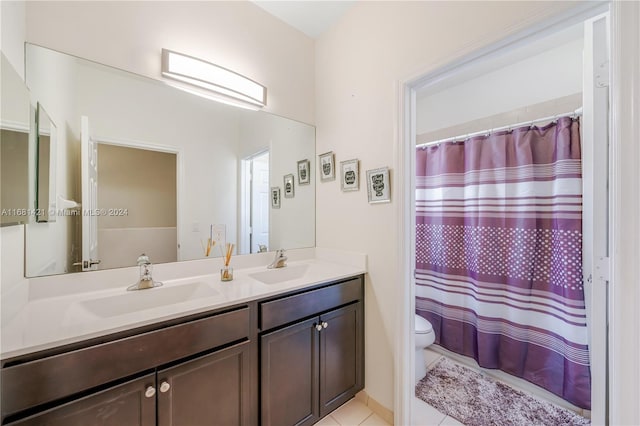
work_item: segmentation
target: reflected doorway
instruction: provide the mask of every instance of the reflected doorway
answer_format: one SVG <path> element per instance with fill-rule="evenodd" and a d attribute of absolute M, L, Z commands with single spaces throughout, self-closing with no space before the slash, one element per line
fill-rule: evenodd
<path fill-rule="evenodd" d="M 242 232 L 241 239 L 245 249 L 244 252 L 253 253 L 268 251 L 269 245 L 269 151 L 262 151 L 251 156 L 243 160 L 242 170 L 243 172 L 243 188 L 244 192 L 243 197 L 244 205 L 242 211 Z"/>
<path fill-rule="evenodd" d="M 178 257 L 177 226 L 177 154 L 135 147 L 98 142 L 97 147 L 98 178 L 97 183 L 97 210 L 102 213 L 97 217 L 97 234 L 100 247 L 100 269 L 106 269 L 131 266 L 142 252 L 147 254 L 154 263 L 176 262 Z"/>

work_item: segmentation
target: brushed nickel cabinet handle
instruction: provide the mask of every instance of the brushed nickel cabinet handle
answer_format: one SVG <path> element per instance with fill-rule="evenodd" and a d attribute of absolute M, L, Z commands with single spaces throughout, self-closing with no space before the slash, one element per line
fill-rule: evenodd
<path fill-rule="evenodd" d="M 164 381 L 163 381 L 160 386 L 160 392 L 165 393 L 171 388 L 171 386 L 168 382 Z"/>

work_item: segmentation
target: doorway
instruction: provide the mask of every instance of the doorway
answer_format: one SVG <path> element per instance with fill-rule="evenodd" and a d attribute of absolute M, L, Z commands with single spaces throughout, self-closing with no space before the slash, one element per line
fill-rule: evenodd
<path fill-rule="evenodd" d="M 101 213 L 97 218 L 97 235 L 100 247 L 100 269 L 106 269 L 131 266 L 142 252 L 147 254 L 154 263 L 176 262 L 178 258 L 177 221 L 177 153 L 97 142 L 97 209 Z"/>
<path fill-rule="evenodd" d="M 242 198 L 243 204 L 241 211 L 241 239 L 242 245 L 240 249 L 242 253 L 258 253 L 268 251 L 269 247 L 269 208 L 270 194 L 269 179 L 270 175 L 269 160 L 269 150 L 259 152 L 247 158 L 242 161 L 243 185 L 243 194 Z"/>
<path fill-rule="evenodd" d="M 592 372 L 592 417 L 594 424 L 606 423 L 608 399 L 607 390 L 608 365 L 607 353 L 607 292 L 609 278 L 602 273 L 594 281 L 595 260 L 601 258 L 608 260 L 608 237 L 599 232 L 608 228 L 607 217 L 608 196 L 606 189 L 609 173 L 608 166 L 607 123 L 609 118 L 607 82 L 603 80 L 599 85 L 595 80 L 603 77 L 593 70 L 596 66 L 602 69 L 608 67 L 608 36 L 609 26 L 606 6 L 576 13 L 563 25 L 558 22 L 549 26 L 534 29 L 477 52 L 444 68 L 412 80 L 404 88 L 403 117 L 404 183 L 405 187 L 402 228 L 405 243 L 403 248 L 402 263 L 408 286 L 401 310 L 404 324 L 410 324 L 410 329 L 414 330 L 413 317 L 415 310 L 415 280 L 414 276 L 415 260 L 415 172 L 416 168 L 415 147 L 418 141 L 436 140 L 501 126 L 497 124 L 474 124 L 481 127 L 474 129 L 462 129 L 459 122 L 439 129 L 432 129 L 432 134 L 420 138 L 418 112 L 421 90 L 432 91 L 431 95 L 465 81 L 482 72 L 486 72 L 488 64 L 504 61 L 507 54 L 525 50 L 533 44 L 542 42 L 545 37 L 556 35 L 568 26 L 575 25 L 584 28 L 584 42 L 585 60 L 582 67 L 584 75 L 584 89 L 580 100 L 584 108 L 583 125 L 584 174 L 585 178 L 584 188 L 585 234 L 584 268 L 585 290 L 588 294 L 587 308 L 591 317 L 590 340 Z M 406 401 L 413 395 L 414 338 L 412 333 L 409 337 L 399 340 L 406 366 L 396 365 L 402 388 L 398 393 L 403 396 L 401 409 L 412 411 L 411 403 Z M 561 100 L 567 105 L 574 105 L 576 96 L 569 93 Z M 414 415 L 404 416 L 404 422 L 410 419 L 417 425 Z M 548 115 L 560 114 L 565 106 L 561 107 Z M 464 126 L 473 120 L 487 117 L 474 117 L 464 121 Z M 534 117 L 524 118 L 520 121 L 542 117 L 534 112 Z M 500 66 L 505 67 L 516 62 L 503 62 Z M 504 124 L 518 123 L 519 119 L 514 119 Z M 574 111 L 573 107 L 568 107 L 566 112 Z M 604 133 L 596 134 L 599 129 L 604 129 Z M 604 89 L 599 92 L 593 87 Z"/>

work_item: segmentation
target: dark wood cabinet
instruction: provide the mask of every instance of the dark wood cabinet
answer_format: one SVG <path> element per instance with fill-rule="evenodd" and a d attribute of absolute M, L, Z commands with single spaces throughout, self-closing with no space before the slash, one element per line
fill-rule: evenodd
<path fill-rule="evenodd" d="M 158 402 L 158 426 L 169 426 L 194 425 L 200 426 L 233 425 L 253 425 L 252 412 L 250 369 L 250 342 L 240 344 L 157 372 Z"/>
<path fill-rule="evenodd" d="M 361 302 L 356 303 L 320 316 L 320 322 L 323 328 L 320 334 L 320 415 L 322 418 L 347 401 L 360 390 L 364 388 L 364 344 L 362 310 Z"/>
<path fill-rule="evenodd" d="M 313 318 L 261 336 L 260 340 L 261 356 L 261 422 L 262 426 L 307 425 L 315 423 L 320 417 L 318 398 L 319 367 L 318 352 L 319 333 L 316 329 L 318 318 Z"/>
<path fill-rule="evenodd" d="M 192 425 L 196 426 L 239 425 L 253 425 L 251 393 L 247 391 L 251 387 L 250 373 L 250 342 L 245 342 L 173 366 L 142 377 L 72 401 L 10 424 L 17 426 L 150 426 L 171 426 Z"/>
<path fill-rule="evenodd" d="M 145 376 L 88 396 L 76 399 L 65 404 L 12 423 L 10 425 L 23 426 L 113 426 L 155 426 L 156 422 L 155 374 L 150 374 Z"/>
<path fill-rule="evenodd" d="M 261 377 L 261 425 L 266 426 L 311 425 L 350 399 L 364 387 L 364 338 L 362 277 L 306 293 L 297 294 L 265 302 L 261 307 L 261 324 L 272 324 L 293 323 L 263 333 L 260 338 Z M 315 313 L 312 318 L 305 318 L 309 313 Z M 323 312 L 328 306 L 334 309 Z M 347 302 L 341 308 L 341 302 Z M 335 301 L 330 304 L 327 299 Z"/>
<path fill-rule="evenodd" d="M 237 425 L 256 425 L 258 403 L 256 395 L 251 389 L 257 387 L 257 368 L 251 366 L 257 362 L 257 349 L 254 307 L 245 305 L 214 313 L 175 324 L 158 323 L 157 329 L 127 337 L 116 337 L 105 342 L 45 356 L 32 360 L 13 360 L 4 364 L 2 371 L 2 425 L 118 426 Z"/>

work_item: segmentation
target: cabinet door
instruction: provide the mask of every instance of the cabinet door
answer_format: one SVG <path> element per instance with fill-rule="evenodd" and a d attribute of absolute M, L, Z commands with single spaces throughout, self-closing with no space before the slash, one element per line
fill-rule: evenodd
<path fill-rule="evenodd" d="M 158 371 L 158 426 L 164 426 L 247 425 L 251 424 L 252 412 L 251 393 L 250 342 L 246 342 L 182 363 L 170 368 Z"/>
<path fill-rule="evenodd" d="M 320 320 L 323 327 L 320 333 L 320 415 L 323 417 L 341 405 L 363 388 L 364 382 L 364 374 L 362 304 L 359 302 L 321 315 Z"/>
<path fill-rule="evenodd" d="M 261 350 L 261 426 L 275 426 L 308 425 L 315 423 L 319 418 L 318 391 L 318 332 L 315 328 L 318 324 L 318 318 L 313 318 L 261 336 L 260 344 Z"/>
<path fill-rule="evenodd" d="M 44 425 L 53 426 L 142 426 L 155 426 L 156 418 L 155 373 L 143 377 L 70 402 L 22 420 L 8 424 L 13 425 L 28 426 Z"/>

